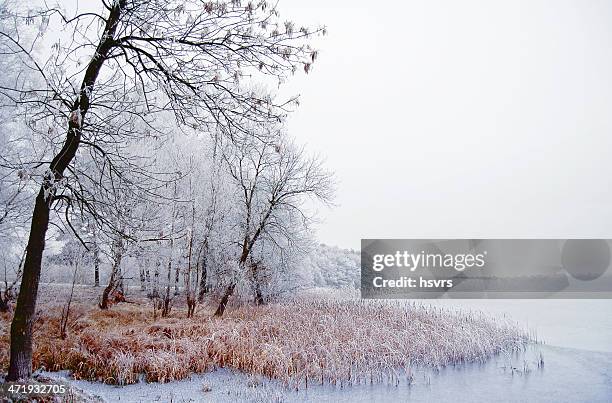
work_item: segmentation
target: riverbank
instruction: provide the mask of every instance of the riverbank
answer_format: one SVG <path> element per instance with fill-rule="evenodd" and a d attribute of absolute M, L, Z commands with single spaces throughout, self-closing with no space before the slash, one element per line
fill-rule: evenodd
<path fill-rule="evenodd" d="M 458 313 L 438 308 L 392 301 L 367 301 L 351 298 L 332 298 L 322 294 L 312 293 L 260 306 L 245 304 L 231 307 L 221 319 L 212 317 L 212 306 L 202 306 L 192 318 L 186 318 L 186 308 L 177 305 L 168 318 L 155 317 L 151 304 L 144 297 L 132 296 L 131 303 L 118 303 L 105 312 L 85 301 L 74 301 L 65 340 L 60 337 L 61 306 L 48 301 L 38 306 L 39 313 L 35 326 L 34 367 L 52 371 L 69 370 L 75 378 L 117 385 L 133 384 L 142 381 L 164 383 L 188 378 L 191 374 L 205 373 L 221 368 L 277 381 L 288 389 L 305 389 L 315 385 L 347 386 L 378 383 L 392 385 L 409 378 L 416 367 L 438 368 L 465 363 L 484 362 L 494 355 L 522 351 L 527 340 L 526 335 L 514 325 L 475 313 Z M 10 315 L 2 315 L 0 361 L 5 371 L 8 363 L 8 350 Z"/>

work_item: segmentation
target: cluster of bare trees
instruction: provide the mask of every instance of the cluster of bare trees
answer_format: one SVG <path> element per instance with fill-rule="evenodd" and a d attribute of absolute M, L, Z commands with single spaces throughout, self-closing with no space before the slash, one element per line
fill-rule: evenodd
<path fill-rule="evenodd" d="M 279 99 L 265 87 L 281 84 L 298 70 L 308 73 L 318 54 L 309 44 L 313 35 L 325 33 L 323 28 L 309 29 L 281 19 L 274 3 L 264 1 L 140 0 L 102 0 L 79 5 L 85 9 L 46 5 L 37 7 L 10 0 L 0 0 L 0 62 L 4 73 L 0 80 L 0 235 L 11 231 L 11 250 L 24 253 L 14 270 L 21 280 L 12 323 L 9 380 L 30 377 L 32 369 L 32 330 L 46 239 L 56 232 L 71 234 L 83 248 L 79 256 L 89 256 L 96 285 L 100 283 L 100 266 L 106 264 L 110 271 L 100 298 L 100 308 L 107 309 L 111 295 L 125 286 L 125 280 L 135 273 L 163 316 L 169 314 L 177 294 L 186 297 L 189 317 L 210 290 L 217 290 L 220 297 L 216 314 L 221 316 L 231 295 L 240 287 L 252 294 L 255 301 L 260 304 L 309 239 L 308 199 L 331 200 L 331 179 L 318 159 L 309 157 L 283 133 L 283 121 L 297 100 Z"/>

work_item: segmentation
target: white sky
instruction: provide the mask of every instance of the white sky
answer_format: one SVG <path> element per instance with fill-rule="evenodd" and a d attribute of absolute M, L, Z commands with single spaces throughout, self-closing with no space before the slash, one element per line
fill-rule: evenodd
<path fill-rule="evenodd" d="M 325 23 L 330 32 L 319 44 L 320 57 L 311 74 L 292 83 L 303 104 L 290 120 L 290 132 L 311 149 L 326 156 L 328 167 L 338 173 L 337 209 L 322 211 L 325 222 L 318 228 L 321 242 L 358 249 L 360 238 L 397 237 L 429 238 L 434 237 L 612 237 L 612 24 L 612 2 L 591 0 L 503 1 L 438 1 L 280 0 L 280 14 L 301 24 Z"/>

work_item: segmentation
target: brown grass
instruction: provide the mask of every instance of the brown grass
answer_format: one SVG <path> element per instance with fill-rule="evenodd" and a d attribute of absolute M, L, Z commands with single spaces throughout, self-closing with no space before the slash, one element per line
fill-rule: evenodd
<path fill-rule="evenodd" d="M 410 367 L 421 365 L 438 367 L 465 362 L 482 361 L 494 354 L 523 348 L 527 338 L 516 329 L 476 315 L 461 315 L 419 306 L 351 300 L 313 299 L 297 298 L 293 300 L 257 307 L 247 305 L 229 310 L 222 319 L 213 319 L 209 310 L 203 310 L 190 319 L 185 319 L 185 313 L 180 309 L 173 310 L 173 317 L 153 321 L 151 309 L 146 305 L 120 304 L 105 312 L 83 304 L 75 306 L 75 320 L 71 323 L 66 341 L 59 338 L 59 307 L 46 306 L 36 322 L 34 366 L 52 371 L 65 369 L 73 371 L 74 377 L 116 384 L 136 383 L 141 376 L 148 382 L 165 382 L 186 378 L 191 373 L 200 373 L 223 367 L 279 380 L 293 387 L 307 387 L 309 383 L 328 383 L 345 385 L 368 382 L 396 382 L 403 377 L 410 377 Z M 7 369 L 10 315 L 0 317 L 0 364 Z"/>

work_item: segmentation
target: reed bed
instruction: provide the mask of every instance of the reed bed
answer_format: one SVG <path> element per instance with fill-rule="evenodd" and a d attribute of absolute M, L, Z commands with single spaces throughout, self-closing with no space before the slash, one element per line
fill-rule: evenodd
<path fill-rule="evenodd" d="M 404 379 L 410 380 L 413 368 L 419 366 L 440 367 L 468 362 L 481 362 L 495 354 L 522 350 L 527 342 L 527 336 L 514 326 L 476 314 L 460 314 L 413 304 L 345 299 L 294 298 L 258 307 L 247 305 L 230 308 L 222 319 L 211 318 L 211 311 L 204 309 L 189 320 L 181 309 L 175 309 L 173 317 L 154 320 L 147 305 L 119 304 L 106 311 L 84 305 L 77 305 L 66 340 L 59 339 L 59 308 L 46 305 L 36 321 L 34 367 L 50 370 L 70 370 L 75 378 L 99 381 L 114 384 L 131 384 L 143 379 L 149 382 L 166 382 L 187 378 L 192 373 L 202 373 L 222 367 L 277 380 L 292 388 L 304 388 L 314 384 L 333 384 L 341 386 L 364 383 L 397 383 Z M 10 315 L 0 317 L 0 364 L 7 369 Z"/>

